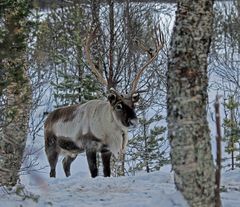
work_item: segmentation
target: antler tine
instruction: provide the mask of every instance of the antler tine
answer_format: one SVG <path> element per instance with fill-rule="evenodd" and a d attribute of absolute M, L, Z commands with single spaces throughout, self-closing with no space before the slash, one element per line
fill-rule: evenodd
<path fill-rule="evenodd" d="M 92 61 L 91 59 L 90 48 L 91 42 L 93 41 L 94 37 L 94 36 L 96 32 L 97 27 L 92 31 L 91 30 L 90 35 L 87 36 L 85 46 L 86 59 L 88 64 L 89 64 L 91 70 L 96 77 L 99 82 L 103 85 L 108 86 L 108 82 L 106 81 L 98 70 L 95 65 Z"/>
<path fill-rule="evenodd" d="M 111 88 L 108 90 L 112 93 L 113 93 L 119 97 L 122 97 L 122 94 L 121 94 L 113 88 Z"/>
<path fill-rule="evenodd" d="M 156 41 L 155 45 L 156 47 L 155 51 L 151 52 L 149 48 L 148 53 L 151 54 L 151 55 L 149 59 L 142 67 L 137 74 L 135 78 L 132 83 L 131 94 L 135 92 L 136 90 L 137 85 L 140 78 L 144 71 L 150 63 L 154 62 L 153 61 L 157 56 L 159 52 L 163 47 L 164 41 L 163 35 L 160 29 L 160 27 L 159 25 L 157 29 L 155 26 L 154 32 L 156 37 Z M 159 37 L 157 33 L 157 32 L 159 32 Z"/>

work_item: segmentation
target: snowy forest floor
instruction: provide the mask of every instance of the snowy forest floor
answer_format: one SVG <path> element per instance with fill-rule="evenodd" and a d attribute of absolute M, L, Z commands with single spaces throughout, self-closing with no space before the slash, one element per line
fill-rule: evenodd
<path fill-rule="evenodd" d="M 18 195 L 16 195 L 16 189 L 14 189 L 10 192 L 6 193 L 3 189 L 0 189 L 0 207 L 29 207 L 39 206 L 73 207 L 77 206 L 84 207 L 99 207 L 103 206 L 114 207 L 153 207 L 157 206 L 168 207 L 184 207 L 188 206 L 180 193 L 176 189 L 174 185 L 172 173 L 160 172 L 148 173 L 144 173 L 134 176 L 105 178 L 100 176 L 93 179 L 89 177 L 89 174 L 83 173 L 78 173 L 68 178 L 60 178 L 43 180 L 43 179 L 35 177 L 32 183 L 27 186 L 23 189 L 19 186 L 17 191 Z M 222 184 L 223 191 L 221 194 L 223 205 L 223 207 L 236 207 L 240 206 L 240 170 L 228 171 L 230 172 L 223 173 Z"/>

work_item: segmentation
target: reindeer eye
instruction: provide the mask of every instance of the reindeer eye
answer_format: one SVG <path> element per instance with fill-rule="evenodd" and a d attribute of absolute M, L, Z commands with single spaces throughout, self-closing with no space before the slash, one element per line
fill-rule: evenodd
<path fill-rule="evenodd" d="M 119 103 L 115 106 L 116 110 L 121 111 L 123 107 L 121 103 Z"/>

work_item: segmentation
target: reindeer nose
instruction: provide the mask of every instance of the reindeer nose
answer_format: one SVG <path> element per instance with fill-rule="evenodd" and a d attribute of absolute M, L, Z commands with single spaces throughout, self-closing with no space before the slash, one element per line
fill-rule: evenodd
<path fill-rule="evenodd" d="M 135 118 L 133 119 L 132 119 L 129 121 L 130 125 L 131 126 L 136 127 L 138 124 L 138 120 L 139 119 Z"/>

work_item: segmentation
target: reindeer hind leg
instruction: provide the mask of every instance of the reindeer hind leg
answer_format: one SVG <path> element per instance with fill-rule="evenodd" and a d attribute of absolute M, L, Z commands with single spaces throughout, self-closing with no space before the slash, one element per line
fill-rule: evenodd
<path fill-rule="evenodd" d="M 45 134 L 45 150 L 50 166 L 50 177 L 56 177 L 56 167 L 58 159 L 59 153 L 57 149 L 57 139 L 55 135 L 51 134 L 47 134 L 46 136 Z"/>
<path fill-rule="evenodd" d="M 71 163 L 76 159 L 77 155 L 73 157 L 66 155 L 68 156 L 65 156 L 62 162 L 64 171 L 67 178 L 68 177 L 71 175 L 70 171 Z"/>

